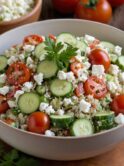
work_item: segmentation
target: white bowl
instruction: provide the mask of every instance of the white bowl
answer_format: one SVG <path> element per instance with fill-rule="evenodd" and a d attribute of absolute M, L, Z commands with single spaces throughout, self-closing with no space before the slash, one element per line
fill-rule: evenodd
<path fill-rule="evenodd" d="M 120 126 L 104 132 L 87 137 L 67 137 L 69 138 L 61 137 L 49 137 L 28 132 L 13 128 L 4 123 L 5 122 L 0 121 L 0 138 L 12 146 L 26 153 L 37 157 L 55 160 L 77 160 L 92 157 L 98 155 L 111 149 L 123 140 L 124 140 L 124 126 Z M 99 39 L 109 41 L 121 46 L 124 47 L 124 32 L 113 27 L 106 25 L 89 21 L 85 21 L 72 19 L 64 19 L 62 20 L 49 20 L 31 24 L 17 28 L 6 33 L 0 36 L 0 53 L 2 53 L 8 48 L 17 43 L 21 43 L 24 37 L 29 34 L 43 34 L 41 35 L 55 34 L 55 35 L 61 32 L 69 32 L 74 34 L 78 36 L 82 36 L 86 33 L 95 36 Z"/>

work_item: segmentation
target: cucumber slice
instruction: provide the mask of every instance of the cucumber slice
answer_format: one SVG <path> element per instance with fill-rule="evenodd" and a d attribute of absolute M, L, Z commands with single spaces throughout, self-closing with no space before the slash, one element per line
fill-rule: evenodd
<path fill-rule="evenodd" d="M 115 54 L 110 53 L 109 56 L 112 63 L 116 63 L 116 62 L 118 58 L 119 57 Z"/>
<path fill-rule="evenodd" d="M 7 58 L 4 56 L 0 56 L 0 71 L 4 70 L 6 68 L 7 64 Z"/>
<path fill-rule="evenodd" d="M 43 73 L 44 78 L 47 78 L 45 79 L 50 78 L 56 75 L 58 69 L 57 64 L 53 61 L 46 60 L 42 61 L 38 66 L 37 69 L 37 73 Z"/>
<path fill-rule="evenodd" d="M 124 56 L 120 56 L 118 59 L 118 62 L 117 62 L 119 66 L 123 71 L 124 69 Z"/>
<path fill-rule="evenodd" d="M 114 126 L 114 122 L 115 116 L 114 112 L 110 111 L 108 112 L 102 112 L 96 113 L 94 117 L 93 118 L 93 122 L 96 133 L 97 132 L 104 130 L 106 130 L 112 128 Z"/>
<path fill-rule="evenodd" d="M 37 93 L 41 95 L 43 95 L 46 91 L 46 90 L 45 86 L 40 85 L 39 84 L 36 88 Z"/>
<path fill-rule="evenodd" d="M 82 41 L 77 40 L 76 46 L 79 50 L 80 49 L 81 52 L 86 52 L 86 49 L 88 46 L 85 41 L 82 40 Z"/>
<path fill-rule="evenodd" d="M 36 93 L 30 92 L 29 93 L 25 93 L 20 96 L 18 102 L 19 109 L 20 109 L 22 113 L 29 114 L 36 111 L 39 107 L 40 103 L 40 99 L 38 95 Z"/>
<path fill-rule="evenodd" d="M 114 48 L 115 48 L 114 44 L 111 43 L 106 41 L 101 41 L 101 44 L 105 47 L 103 48 L 107 48 L 109 52 L 112 52 L 110 53 L 114 52 Z"/>
<path fill-rule="evenodd" d="M 72 92 L 72 83 L 65 80 L 62 80 L 56 79 L 52 81 L 50 86 L 50 90 L 53 95 L 59 97 L 65 96 Z"/>
<path fill-rule="evenodd" d="M 74 116 L 70 115 L 51 115 L 50 117 L 52 125 L 55 127 L 60 128 L 69 128 L 72 123 L 74 120 Z"/>
<path fill-rule="evenodd" d="M 71 135 L 76 136 L 88 136 L 93 134 L 94 132 L 93 126 L 90 120 L 86 119 L 77 119 L 73 124 L 71 128 Z"/>
<path fill-rule="evenodd" d="M 57 43 L 61 42 L 64 43 L 62 42 L 66 43 L 71 44 L 69 45 L 75 46 L 77 41 L 76 39 L 72 34 L 68 33 L 62 33 L 58 35 L 57 38 L 57 42 L 56 40 Z"/>
<path fill-rule="evenodd" d="M 34 54 L 35 54 L 35 55 L 39 60 L 43 58 L 44 60 L 44 55 L 45 55 L 47 51 L 45 49 L 46 46 L 44 42 L 40 43 L 40 44 L 36 46 Z"/>

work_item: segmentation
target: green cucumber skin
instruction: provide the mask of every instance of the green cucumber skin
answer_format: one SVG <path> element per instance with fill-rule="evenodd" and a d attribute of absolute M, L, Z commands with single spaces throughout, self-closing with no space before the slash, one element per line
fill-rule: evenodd
<path fill-rule="evenodd" d="M 72 94 L 72 91 L 73 87 L 71 83 L 65 80 L 53 79 L 55 80 L 51 81 L 50 88 L 50 90 L 53 95 L 54 96 L 58 97 L 62 97 L 70 95 L 71 92 Z M 60 83 L 64 83 L 62 84 L 66 83 L 67 86 L 67 83 L 69 87 L 68 88 L 68 92 L 67 90 L 64 94 L 64 89 L 60 95 L 60 91 L 58 94 L 58 91 L 56 90 L 56 86 L 57 87 L 61 84 L 57 85 L 56 84 L 58 83 L 55 83 L 59 81 Z M 54 91 L 57 91 L 57 94 L 56 92 Z"/>
<path fill-rule="evenodd" d="M 0 58 L 0 71 L 3 71 L 7 66 L 7 58 L 5 56 L 1 55 Z"/>
<path fill-rule="evenodd" d="M 52 126 L 58 128 L 65 129 L 69 129 L 74 120 L 74 117 L 73 116 L 67 117 L 69 118 L 56 119 L 54 118 L 54 114 L 53 116 L 51 115 L 50 117 Z M 58 116 L 59 116 L 59 115 L 58 114 Z"/>
<path fill-rule="evenodd" d="M 95 131 L 95 132 L 99 132 L 103 130 L 107 130 L 114 127 L 115 122 L 114 121 L 115 117 L 114 113 L 112 114 L 107 115 L 109 116 L 100 116 L 102 117 L 98 116 L 94 116 L 92 119 L 94 125 Z"/>
<path fill-rule="evenodd" d="M 19 97 L 18 102 L 18 104 L 19 108 L 22 113 L 29 114 L 38 110 L 40 103 L 40 98 L 38 94 L 33 92 L 27 92 L 23 94 Z M 35 102 L 34 104 L 34 100 L 35 98 Z M 27 102 L 25 101 L 28 100 Z"/>
<path fill-rule="evenodd" d="M 94 127 L 92 123 L 93 122 L 87 119 L 82 119 L 84 118 L 80 119 L 76 119 L 73 123 L 70 129 L 70 132 L 72 136 L 86 136 L 92 135 L 94 132 Z M 74 126 L 76 122 L 78 122 L 79 121 L 83 121 L 84 124 L 84 122 L 87 123 L 88 121 L 90 128 L 90 133 L 86 134 L 84 133 L 83 135 L 82 133 L 79 135 L 80 134 L 77 135 L 77 134 L 74 129 L 75 126 Z"/>
<path fill-rule="evenodd" d="M 45 94 L 46 90 L 45 86 L 40 85 L 39 84 L 36 88 L 37 93 L 40 95 L 41 95 Z"/>

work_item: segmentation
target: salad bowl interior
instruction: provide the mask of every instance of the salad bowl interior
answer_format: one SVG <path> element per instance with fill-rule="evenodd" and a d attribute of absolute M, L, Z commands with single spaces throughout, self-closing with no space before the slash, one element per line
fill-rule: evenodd
<path fill-rule="evenodd" d="M 96 134 L 89 136 L 79 137 L 81 136 L 75 137 L 63 137 L 59 136 L 57 137 L 51 136 L 51 137 L 43 135 L 33 133 L 14 128 L 8 125 L 0 120 L 0 137 L 1 139 L 15 148 L 26 153 L 40 158 L 44 158 L 54 160 L 76 160 L 83 159 L 95 156 L 105 152 L 113 148 L 124 139 L 124 126 L 122 125 L 115 127 L 112 129 Z M 33 34 L 37 34 L 47 36 L 50 34 L 57 35 L 63 32 L 71 33 L 76 36 L 83 36 L 86 34 L 94 36 L 100 40 L 104 41 L 108 41 L 120 46 L 124 49 L 124 32 L 120 30 L 110 26 L 103 24 L 90 21 L 73 19 L 63 19 L 59 20 L 51 20 L 38 22 L 26 25 L 12 30 L 5 33 L 1 35 L 0 40 L 0 54 L 2 55 L 4 51 L 16 44 L 20 44 L 26 36 Z M 13 37 L 16 36 L 18 37 Z"/>

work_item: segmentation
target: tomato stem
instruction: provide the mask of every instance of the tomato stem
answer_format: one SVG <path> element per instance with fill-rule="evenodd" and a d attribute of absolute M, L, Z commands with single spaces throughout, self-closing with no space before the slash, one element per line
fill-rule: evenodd
<path fill-rule="evenodd" d="M 96 6 L 99 0 L 90 0 L 86 3 L 83 3 L 81 0 L 81 3 L 82 5 L 88 8 L 96 9 Z"/>

